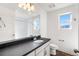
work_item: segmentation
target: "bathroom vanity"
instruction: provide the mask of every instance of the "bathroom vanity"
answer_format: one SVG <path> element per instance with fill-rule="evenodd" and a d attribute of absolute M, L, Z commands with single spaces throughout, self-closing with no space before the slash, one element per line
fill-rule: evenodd
<path fill-rule="evenodd" d="M 40 38 L 36 40 L 44 40 L 41 42 L 35 42 L 33 39 L 33 37 L 29 37 L 29 38 L 20 39 L 20 40 L 9 41 L 8 43 L 4 42 L 2 43 L 1 41 L 0 46 L 0 56 L 49 56 L 50 54 L 49 43 L 50 45 L 50 39 L 48 38 Z"/>
<path fill-rule="evenodd" d="M 32 52 L 27 55 L 28 56 L 49 56 L 50 55 L 50 51 L 49 47 L 50 41 L 48 41 L 48 42 L 44 44 L 38 48 L 36 49 Z"/>

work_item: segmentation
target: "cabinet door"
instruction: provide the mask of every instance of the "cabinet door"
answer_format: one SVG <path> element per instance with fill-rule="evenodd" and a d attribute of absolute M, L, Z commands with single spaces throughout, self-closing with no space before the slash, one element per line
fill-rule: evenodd
<path fill-rule="evenodd" d="M 35 56 L 35 51 L 32 52 L 27 55 L 28 56 Z"/>
<path fill-rule="evenodd" d="M 50 49 L 49 45 L 45 48 L 44 49 L 44 56 L 50 56 Z"/>
<path fill-rule="evenodd" d="M 43 49 L 37 54 L 35 55 L 37 56 L 44 56 L 44 49 Z"/>

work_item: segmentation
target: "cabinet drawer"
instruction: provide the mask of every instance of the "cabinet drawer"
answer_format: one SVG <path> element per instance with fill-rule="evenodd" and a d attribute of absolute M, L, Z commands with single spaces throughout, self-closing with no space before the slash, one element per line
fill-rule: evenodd
<path fill-rule="evenodd" d="M 49 45 L 50 42 L 48 42 L 46 43 L 37 49 L 36 50 L 36 54 L 40 53 L 45 47 Z"/>

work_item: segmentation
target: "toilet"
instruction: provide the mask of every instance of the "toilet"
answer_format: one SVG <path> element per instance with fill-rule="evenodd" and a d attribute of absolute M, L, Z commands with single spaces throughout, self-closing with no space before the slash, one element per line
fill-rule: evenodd
<path fill-rule="evenodd" d="M 58 48 L 58 46 L 54 44 L 50 44 L 50 54 L 52 55 L 56 55 L 56 51 Z"/>

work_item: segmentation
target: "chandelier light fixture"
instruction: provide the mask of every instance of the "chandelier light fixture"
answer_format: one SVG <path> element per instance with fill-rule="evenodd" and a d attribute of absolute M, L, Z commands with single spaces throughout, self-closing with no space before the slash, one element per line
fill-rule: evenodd
<path fill-rule="evenodd" d="M 33 4 L 29 3 L 18 3 L 18 7 L 23 8 L 25 10 L 30 11 L 34 11 L 35 8 Z"/>

